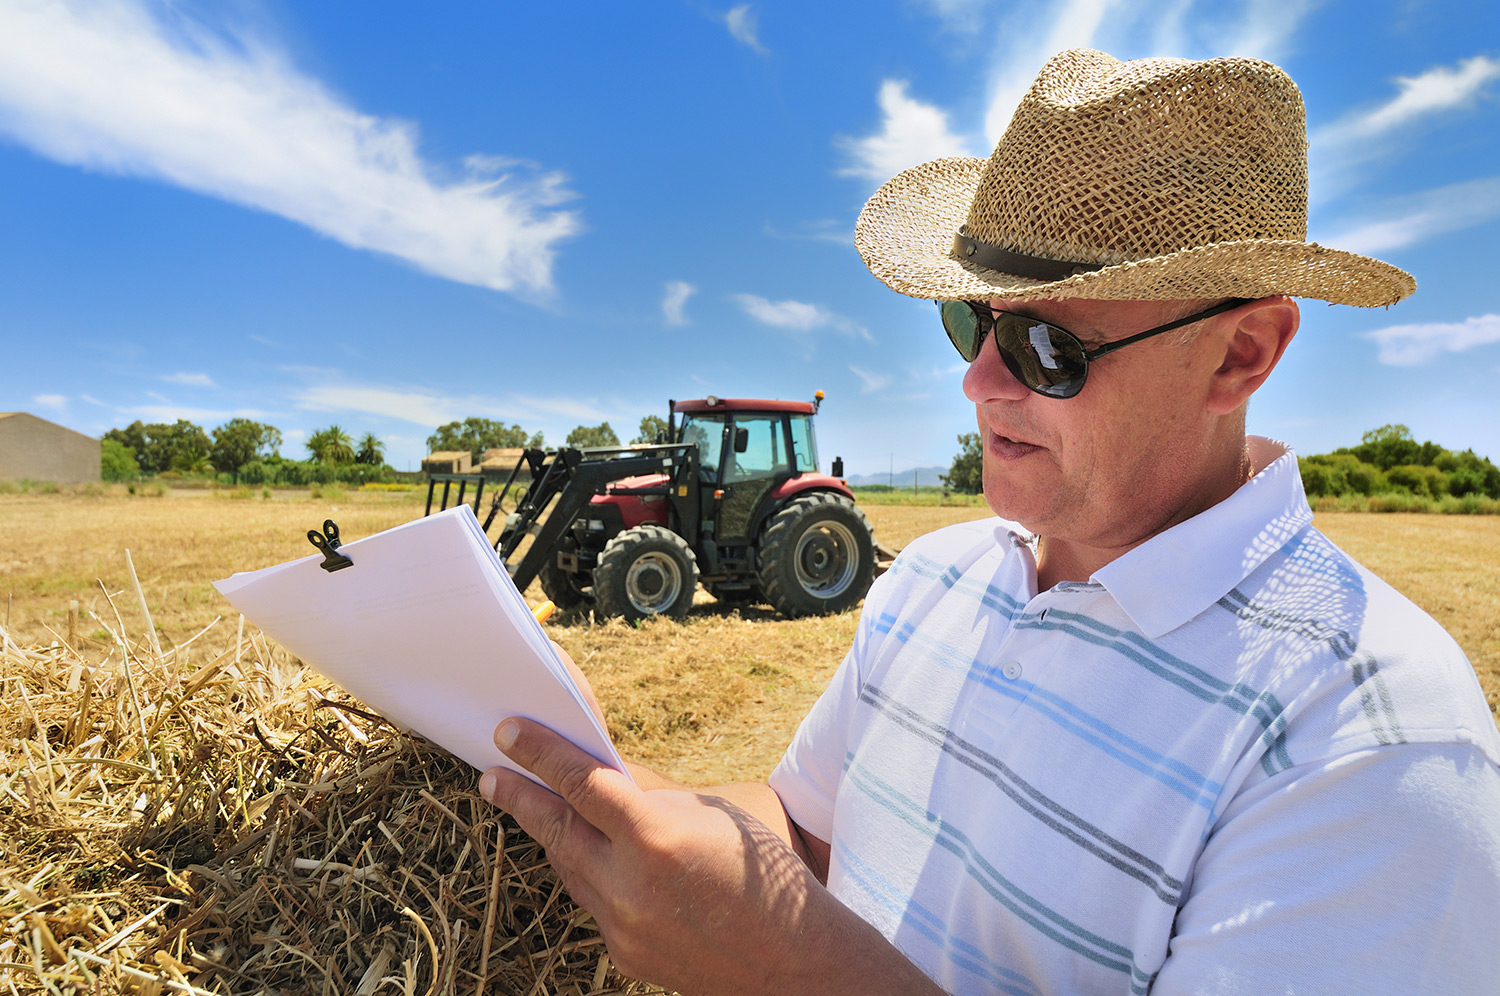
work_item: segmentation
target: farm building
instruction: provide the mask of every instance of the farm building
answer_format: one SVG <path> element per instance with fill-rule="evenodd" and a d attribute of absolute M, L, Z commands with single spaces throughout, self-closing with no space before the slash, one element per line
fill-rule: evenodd
<path fill-rule="evenodd" d="M 478 469 L 487 479 L 503 481 L 516 469 L 521 460 L 524 449 L 520 447 L 511 448 L 492 448 L 484 451 L 482 461 Z M 517 476 L 517 480 L 530 480 L 529 468 L 523 465 Z"/>
<path fill-rule="evenodd" d="M 100 440 L 23 412 L 0 413 L 0 480 L 26 480 L 62 483 L 80 483 L 100 480 L 101 468 Z"/>
<path fill-rule="evenodd" d="M 435 451 L 422 460 L 421 470 L 426 473 L 451 474 L 466 474 L 471 472 L 471 454 L 467 451 Z"/>

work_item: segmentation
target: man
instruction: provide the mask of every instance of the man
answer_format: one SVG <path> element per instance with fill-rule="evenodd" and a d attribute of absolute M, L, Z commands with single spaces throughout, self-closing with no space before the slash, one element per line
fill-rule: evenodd
<path fill-rule="evenodd" d="M 1298 90 L 1277 67 L 1250 59 L 1118 61 L 1095 51 L 1068 51 L 1045 66 L 990 160 L 943 159 L 900 174 L 862 212 L 856 242 L 872 272 L 900 293 L 937 300 L 948 337 L 970 363 L 963 389 L 977 407 L 987 501 L 1000 518 L 945 529 L 913 543 L 868 595 L 853 648 L 769 782 L 693 794 L 636 768 L 636 785 L 526 720 L 502 722 L 496 743 L 557 793 L 498 770 L 480 788 L 544 844 L 575 899 L 592 912 L 622 970 L 688 992 L 1325 993 L 1493 993 L 1500 977 L 1500 737 L 1467 660 L 1437 624 L 1314 531 L 1291 452 L 1245 433 L 1246 402 L 1276 366 L 1298 327 L 1297 296 L 1364 306 L 1389 305 L 1415 290 L 1410 276 L 1381 262 L 1305 243 L 1305 124 Z"/>

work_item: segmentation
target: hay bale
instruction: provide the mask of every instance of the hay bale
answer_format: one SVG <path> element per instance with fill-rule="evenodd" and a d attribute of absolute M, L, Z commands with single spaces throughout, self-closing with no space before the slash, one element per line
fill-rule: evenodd
<path fill-rule="evenodd" d="M 433 744 L 391 728 L 257 634 L 239 641 L 203 667 L 187 667 L 184 646 L 159 652 L 147 639 L 129 643 L 121 627 L 115 643 L 102 658 L 62 646 L 21 648 L 0 629 L 0 974 L 17 993 L 91 992 L 585 994 L 656 992 L 613 973 L 591 918 L 570 901 L 538 845 L 475 794 L 475 771 Z"/>

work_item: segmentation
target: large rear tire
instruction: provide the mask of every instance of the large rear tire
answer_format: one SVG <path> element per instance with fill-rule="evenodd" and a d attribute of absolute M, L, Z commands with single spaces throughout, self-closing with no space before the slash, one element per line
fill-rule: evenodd
<path fill-rule="evenodd" d="M 820 492 L 795 498 L 771 518 L 764 531 L 758 557 L 760 586 L 765 600 L 781 614 L 791 617 L 840 612 L 854 605 L 864 597 L 873 580 L 875 560 L 873 533 L 864 515 L 849 498 L 836 494 Z"/>
<path fill-rule="evenodd" d="M 553 557 L 538 573 L 538 581 L 545 595 L 560 611 L 574 608 L 588 601 L 589 597 L 583 590 L 579 573 L 565 571 L 558 567 L 555 553 Z M 577 546 L 570 542 L 559 546 L 559 552 L 574 552 Z"/>
<path fill-rule="evenodd" d="M 611 539 L 601 553 L 592 575 L 596 615 L 602 618 L 620 617 L 631 623 L 658 614 L 680 620 L 685 617 L 691 605 L 697 585 L 696 559 L 691 549 L 681 537 L 661 525 L 642 525 L 622 532 Z"/>

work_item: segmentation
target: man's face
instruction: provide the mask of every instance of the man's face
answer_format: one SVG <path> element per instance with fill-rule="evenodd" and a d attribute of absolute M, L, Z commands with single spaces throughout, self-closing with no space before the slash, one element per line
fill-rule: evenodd
<path fill-rule="evenodd" d="M 1214 442 L 1215 420 L 1205 409 L 1211 378 L 1223 354 L 1206 324 L 1195 343 L 1182 345 L 1176 332 L 1138 342 L 1093 362 L 1083 391 L 1071 399 L 1053 399 L 1031 392 L 1011 374 L 988 339 L 964 378 L 964 392 L 976 405 L 983 452 L 985 497 L 993 511 L 1045 537 L 1104 548 L 1129 547 L 1226 497 L 1203 493 L 1224 453 Z M 1127 302 L 1070 300 L 996 304 L 997 309 L 1034 317 L 1069 330 L 1091 347 L 1117 340 L 1197 310 L 1203 302 Z"/>

